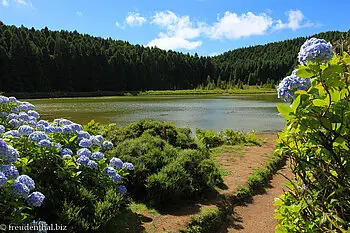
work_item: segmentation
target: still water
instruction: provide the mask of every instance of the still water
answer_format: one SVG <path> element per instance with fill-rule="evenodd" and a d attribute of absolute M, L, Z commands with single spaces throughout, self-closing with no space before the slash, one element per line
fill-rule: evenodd
<path fill-rule="evenodd" d="M 281 102 L 273 95 L 256 95 L 254 96 L 238 96 L 223 97 L 217 96 L 213 97 L 191 96 L 163 96 L 107 97 L 80 98 L 38 99 L 27 100 L 36 106 L 36 110 L 40 113 L 42 119 L 52 120 L 63 117 L 82 124 L 86 123 L 93 119 L 96 121 L 104 124 L 115 123 L 120 126 L 125 125 L 143 118 L 149 118 L 164 121 L 172 121 L 177 127 L 189 127 L 192 131 L 198 128 L 219 131 L 226 128 L 230 128 L 247 132 L 253 130 L 258 132 L 282 130 L 285 124 L 282 117 L 277 113 L 276 104 Z"/>

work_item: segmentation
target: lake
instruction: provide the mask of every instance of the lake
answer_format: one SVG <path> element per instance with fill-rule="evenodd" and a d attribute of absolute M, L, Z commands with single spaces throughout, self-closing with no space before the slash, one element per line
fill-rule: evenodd
<path fill-rule="evenodd" d="M 138 96 L 73 98 L 41 99 L 35 99 L 27 100 L 36 106 L 36 110 L 40 113 L 42 119 L 52 120 L 55 118 L 66 118 L 78 123 L 84 124 L 93 119 L 103 124 L 115 123 L 120 126 L 126 125 L 143 118 L 149 118 L 164 121 L 172 121 L 177 127 L 186 127 L 191 128 L 192 132 L 197 128 L 219 131 L 227 128 L 231 128 L 237 130 L 242 130 L 246 132 L 254 130 L 258 132 L 282 130 L 285 124 L 282 117 L 277 113 L 276 104 L 281 103 L 275 95 L 255 95 L 253 96 L 149 96 Z"/>

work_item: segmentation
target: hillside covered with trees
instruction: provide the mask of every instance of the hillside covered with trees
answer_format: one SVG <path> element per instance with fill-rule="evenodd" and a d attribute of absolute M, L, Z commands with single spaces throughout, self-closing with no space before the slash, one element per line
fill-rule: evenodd
<path fill-rule="evenodd" d="M 215 57 L 206 57 L 181 53 L 136 45 L 123 41 L 95 37 L 85 34 L 80 34 L 76 31 L 72 32 L 64 31 L 51 31 L 47 28 L 38 30 L 6 25 L 0 21 L 0 91 L 7 92 L 51 92 L 58 91 L 67 92 L 124 91 L 166 90 L 191 89 L 213 83 L 220 87 L 226 87 L 244 83 L 251 85 L 273 84 L 291 72 L 296 65 L 296 58 L 300 47 L 306 38 L 300 37 L 295 39 L 238 49 L 230 51 Z M 316 37 L 325 39 L 335 45 L 338 52 L 343 49 L 347 50 L 350 43 L 350 30 L 346 32 L 331 31 L 315 35 Z"/>

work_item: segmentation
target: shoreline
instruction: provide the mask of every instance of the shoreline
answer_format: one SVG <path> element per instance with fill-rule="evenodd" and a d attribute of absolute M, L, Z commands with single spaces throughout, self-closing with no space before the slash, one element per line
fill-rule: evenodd
<path fill-rule="evenodd" d="M 200 90 L 196 89 L 188 90 L 160 90 L 138 91 L 104 91 L 82 92 L 36 92 L 32 93 L 22 92 L 4 92 L 3 95 L 10 96 L 14 96 L 19 99 L 33 99 L 66 98 L 92 97 L 98 97 L 129 96 L 192 96 L 201 96 L 199 95 L 208 96 L 229 96 L 260 95 L 269 95 L 277 93 L 274 89 L 264 88 L 260 89 L 256 88 L 252 88 L 250 89 L 230 89 L 226 90 L 222 89 L 208 90 Z"/>

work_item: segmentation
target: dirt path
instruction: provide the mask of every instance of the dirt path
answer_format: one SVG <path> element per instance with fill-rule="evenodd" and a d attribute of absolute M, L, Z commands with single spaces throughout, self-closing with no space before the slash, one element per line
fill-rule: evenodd
<path fill-rule="evenodd" d="M 256 146 L 244 147 L 245 152 L 242 154 L 233 152 L 229 153 L 225 153 L 217 157 L 221 166 L 230 174 L 224 177 L 224 184 L 226 185 L 226 189 L 221 190 L 220 193 L 229 194 L 233 194 L 239 186 L 246 184 L 248 178 L 254 169 L 258 169 L 264 167 L 268 158 L 271 156 L 276 144 L 276 134 L 267 134 L 260 136 L 267 142 L 260 146 Z M 147 212 L 142 213 L 144 216 L 153 220 L 143 223 L 143 226 L 148 233 L 169 232 L 175 232 L 185 228 L 190 221 L 192 216 L 200 213 L 201 208 L 213 208 L 219 199 L 216 197 L 210 197 L 209 199 L 183 208 L 175 211 L 156 215 L 147 213 Z"/>
<path fill-rule="evenodd" d="M 284 176 L 291 178 L 293 177 L 292 173 L 287 164 L 282 170 L 274 176 L 270 183 L 271 187 L 267 191 L 265 194 L 253 196 L 253 203 L 246 206 L 239 206 L 234 209 L 236 213 L 233 220 L 232 225 L 227 229 L 222 232 L 256 233 L 271 233 L 275 232 L 275 227 L 277 223 L 273 216 L 274 214 L 275 207 L 273 204 L 274 198 L 279 196 L 279 195 L 283 194 L 283 190 L 287 190 L 284 184 L 288 181 Z"/>

